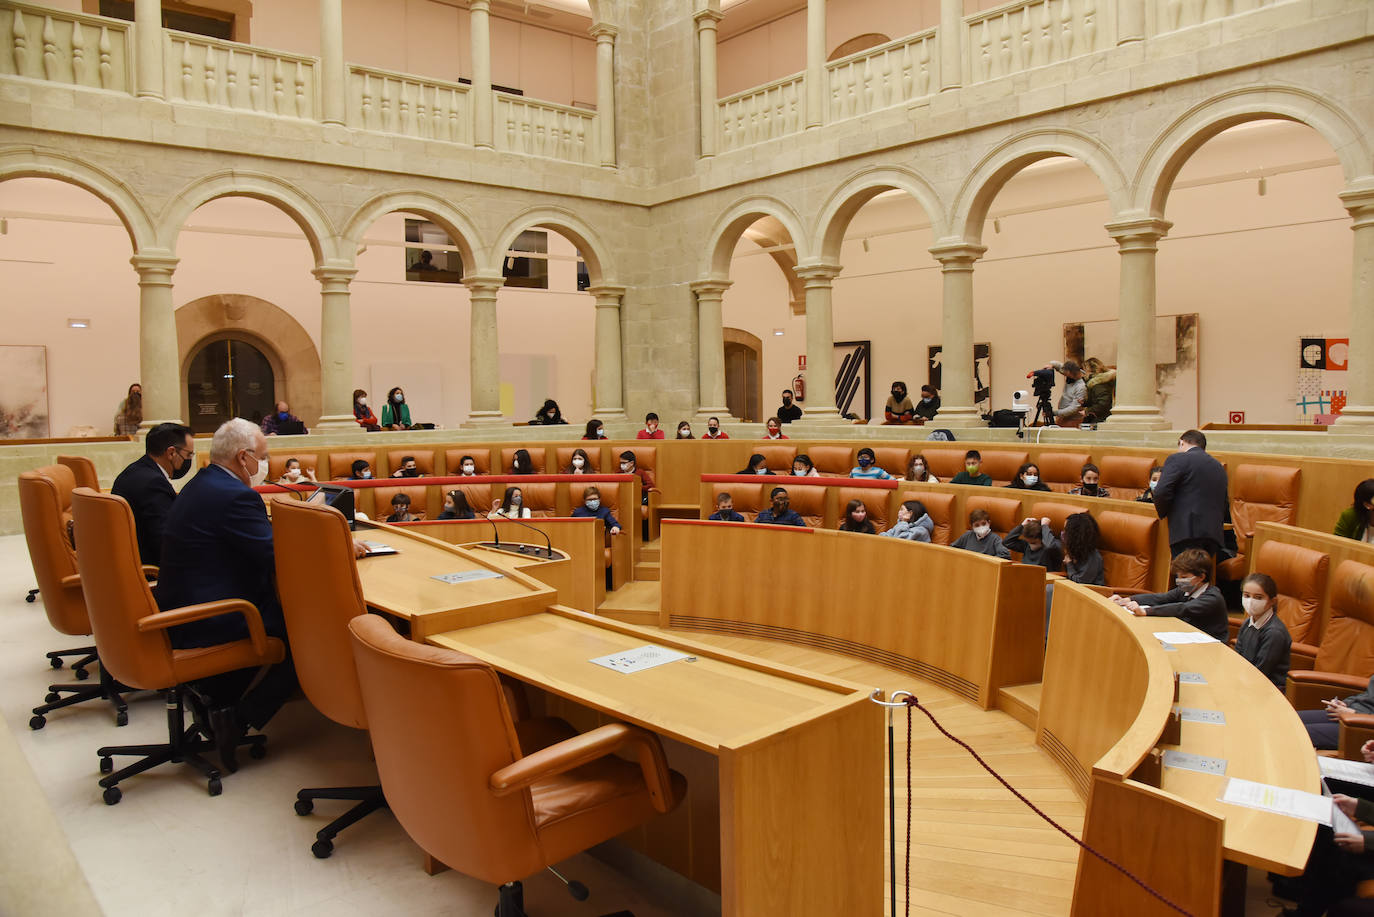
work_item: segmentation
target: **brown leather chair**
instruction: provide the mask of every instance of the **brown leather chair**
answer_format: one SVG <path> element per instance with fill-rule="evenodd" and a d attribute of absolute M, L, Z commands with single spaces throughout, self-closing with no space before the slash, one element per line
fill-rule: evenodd
<path fill-rule="evenodd" d="M 891 521 L 888 517 L 888 505 L 892 491 L 884 489 L 852 487 L 839 487 L 836 492 L 837 506 L 839 517 L 837 524 L 844 522 L 844 511 L 849 502 L 854 499 L 862 500 L 867 512 L 867 517 L 874 525 L 876 532 L 881 533 L 889 527 Z"/>
<path fill-rule="evenodd" d="M 405 493 L 411 500 L 409 511 L 412 515 L 421 518 L 428 517 L 428 498 L 429 486 L 422 484 L 371 488 L 375 503 L 375 521 L 384 522 L 392 513 L 391 500 L 399 493 Z M 475 512 L 484 515 L 490 510 L 490 502 L 481 507 L 470 503 Z"/>
<path fill-rule="evenodd" d="M 1150 469 L 1157 464 L 1162 465 L 1162 460 L 1146 456 L 1107 455 L 1102 457 L 1098 464 L 1100 472 L 1099 484 L 1109 489 L 1115 498 L 1124 499 L 1134 499 L 1147 488 L 1150 475 Z"/>
<path fill-rule="evenodd" d="M 389 478 L 402 467 L 403 459 L 408 456 L 415 459 L 418 470 L 425 476 L 433 476 L 435 472 L 435 450 L 419 450 L 413 449 L 387 450 L 387 469 L 386 474 Z M 374 476 L 378 476 L 375 469 Z"/>
<path fill-rule="evenodd" d="M 855 450 L 852 446 L 830 445 L 815 445 L 803 450 L 812 461 L 814 468 L 823 476 L 846 477 L 855 465 L 854 456 Z M 905 475 L 905 465 L 897 475 Z"/>
<path fill-rule="evenodd" d="M 978 509 L 986 510 L 989 514 L 993 531 L 999 536 L 1004 536 L 1022 520 L 1023 514 L 1020 501 L 1016 499 L 979 495 L 969 495 L 965 502 L 966 516 L 962 521 L 967 529 L 967 514 Z"/>
<path fill-rule="evenodd" d="M 762 497 L 772 503 L 770 494 L 775 486 L 784 486 L 788 492 L 790 508 L 802 516 L 808 527 L 822 527 L 825 521 L 826 495 L 829 488 L 817 485 L 782 485 L 764 484 Z"/>
<path fill-rule="evenodd" d="M 1231 481 L 1231 519 L 1239 553 L 1218 565 L 1218 579 L 1237 581 L 1243 578 L 1249 566 L 1247 557 L 1257 522 L 1264 521 L 1296 526 L 1297 516 L 1297 504 L 1302 469 L 1295 467 L 1269 466 L 1241 464 L 1234 471 Z"/>
<path fill-rule="evenodd" d="M 1366 690 L 1374 665 L 1374 566 L 1348 560 L 1339 564 L 1333 575 L 1330 592 L 1330 607 L 1313 668 L 1309 670 L 1289 670 L 1286 695 L 1296 709 L 1320 709 L 1325 698 L 1346 696 Z"/>
<path fill-rule="evenodd" d="M 98 748 L 105 803 L 112 806 L 121 800 L 120 781 L 166 762 L 188 762 L 208 778 L 208 791 L 212 797 L 221 793 L 220 771 L 199 754 L 215 747 L 208 738 L 198 737 L 200 726 L 187 730 L 184 723 L 185 684 L 232 671 L 280 663 L 286 656 L 282 641 L 266 636 L 258 609 L 246 600 L 230 599 L 159 611 L 141 568 L 131 509 L 122 498 L 78 487 L 71 500 L 77 531 L 77 559 L 91 622 L 103 665 L 122 683 L 137 689 L 167 692 L 168 743 Z M 171 647 L 167 631 L 171 626 L 235 612 L 245 619 L 250 637 L 215 646 L 178 650 Z M 265 755 L 265 736 L 244 737 L 236 744 L 249 747 L 253 758 Z M 112 774 L 114 755 L 137 755 L 140 759 Z"/>
<path fill-rule="evenodd" d="M 886 471 L 894 477 L 901 478 L 905 476 L 908 462 L 911 453 L 910 449 L 903 447 L 887 447 L 877 446 L 872 448 L 875 454 L 875 461 L 876 465 Z"/>
<path fill-rule="evenodd" d="M 546 518 L 558 515 L 557 498 L 558 484 L 551 482 L 533 483 L 519 485 L 521 489 L 523 506 L 529 509 L 532 518 Z"/>
<path fill-rule="evenodd" d="M 548 472 L 562 474 L 569 472 L 574 453 L 580 448 L 586 453 L 588 461 L 584 469 L 585 473 L 601 473 L 601 449 L 594 443 L 591 448 L 575 446 L 569 447 L 559 447 L 556 451 L 556 467 Z"/>
<path fill-rule="evenodd" d="M 1093 514 L 1100 529 L 1100 552 L 1102 556 L 1106 586 L 1116 592 L 1151 592 L 1155 557 L 1155 543 L 1160 522 L 1157 518 L 1114 511 L 1105 511 Z"/>
<path fill-rule="evenodd" d="M 529 453 L 534 474 L 542 474 L 546 473 L 545 455 L 546 451 L 543 447 L 511 447 L 513 448 L 502 448 L 501 453 L 500 474 L 508 475 L 512 473 L 514 456 L 518 449 L 523 448 Z"/>
<path fill-rule="evenodd" d="M 716 500 L 721 493 L 728 493 L 732 496 L 733 508 L 749 522 L 753 522 L 758 513 L 771 504 L 766 492 L 771 489 L 758 484 L 728 483 L 715 483 L 712 487 L 710 510 L 701 518 L 705 518 L 716 511 Z"/>
<path fill-rule="evenodd" d="M 56 460 L 57 464 L 65 466 L 72 470 L 76 487 L 86 487 L 96 491 L 100 491 L 98 475 L 93 461 L 89 457 L 73 455 L 57 455 Z"/>
<path fill-rule="evenodd" d="M 964 470 L 964 457 L 966 450 L 960 450 L 945 448 L 925 448 L 918 451 L 926 456 L 928 464 L 928 472 L 939 478 L 941 482 L 948 483 L 955 475 Z"/>
<path fill-rule="evenodd" d="M 898 503 L 911 499 L 919 500 L 924 505 L 934 524 L 934 529 L 931 535 L 931 543 L 949 546 L 953 540 L 954 518 L 956 499 L 954 494 L 940 491 L 902 490 L 898 495 Z"/>
<path fill-rule="evenodd" d="M 490 448 L 474 447 L 467 449 L 451 449 L 445 450 L 445 474 L 449 476 L 461 476 L 461 463 L 463 456 L 470 456 L 473 460 L 475 473 L 479 475 L 486 475 L 490 473 L 490 463 L 491 459 Z"/>
<path fill-rule="evenodd" d="M 791 475 L 793 461 L 798 451 L 796 445 L 786 445 L 773 442 L 757 443 L 753 448 L 753 452 L 764 456 L 766 461 L 766 467 L 776 474 L 785 475 Z M 849 469 L 845 469 L 846 475 Z"/>
<path fill-rule="evenodd" d="M 358 460 L 366 461 L 370 467 L 374 478 L 386 477 L 385 471 L 378 467 L 378 457 L 376 451 L 348 451 L 330 453 L 328 457 L 329 472 L 328 477 L 332 480 L 345 480 L 351 477 L 353 463 Z M 319 477 L 319 468 L 316 475 Z"/>
<path fill-rule="evenodd" d="M 641 498 L 640 514 L 642 535 L 648 541 L 656 541 L 659 536 L 659 506 L 661 499 L 661 494 L 656 485 L 656 469 L 657 447 L 637 445 L 630 449 L 620 451 L 632 451 L 635 456 L 635 467 L 641 479 Z M 617 472 L 619 469 L 619 461 L 617 457 Z"/>
<path fill-rule="evenodd" d="M 686 779 L 669 769 L 659 739 L 645 729 L 614 722 L 578 736 L 561 720 L 537 719 L 514 723 L 497 673 L 479 659 L 403 639 L 378 615 L 360 615 L 350 622 L 358 674 L 381 781 L 394 814 L 411 838 L 432 857 L 470 877 L 501 886 L 497 917 L 523 917 L 520 879 L 672 810 L 685 795 Z"/>
<path fill-rule="evenodd" d="M 322 474 L 317 455 L 313 453 L 305 453 L 293 451 L 288 451 L 269 454 L 269 464 L 268 481 L 275 482 L 281 479 L 288 460 L 294 458 L 300 462 L 303 473 L 303 479 L 307 484 L 309 479 L 304 477 L 306 471 L 313 470 L 317 480 L 326 480 L 328 476 Z M 344 477 L 349 476 L 346 472 Z"/>
<path fill-rule="evenodd" d="M 358 729 L 368 729 L 347 627 L 351 618 L 367 613 L 353 551 L 353 539 L 345 517 L 332 507 L 297 502 L 274 508 L 272 516 L 277 584 L 290 641 L 295 648 L 293 660 L 301 688 L 316 709 L 335 722 Z M 300 817 L 311 814 L 316 799 L 357 801 L 355 806 L 317 832 L 312 852 L 318 859 L 331 856 L 334 836 L 370 813 L 387 807 L 381 785 L 361 787 L 309 788 L 298 791 L 295 810 Z"/>
<path fill-rule="evenodd" d="M 1322 628 L 1321 605 L 1326 589 L 1329 572 L 1330 556 L 1324 552 L 1276 541 L 1265 541 L 1254 556 L 1253 571 L 1271 576 L 1278 590 L 1277 613 L 1288 629 L 1292 641 L 1290 668 L 1301 670 L 1314 669 Z M 1245 621 L 1245 614 L 1231 614 L 1230 621 L 1232 639 Z"/>
<path fill-rule="evenodd" d="M 1025 515 L 1038 519 L 1049 518 L 1051 529 L 1057 538 L 1061 538 L 1068 517 L 1075 514 L 1086 511 L 1083 507 L 1070 504 L 1042 502 L 1038 502 L 1033 504 Z"/>
<path fill-rule="evenodd" d="M 49 623 L 60 633 L 71 636 L 88 636 L 92 634 L 71 535 L 71 495 L 75 487 L 72 469 L 65 465 L 52 465 L 21 473 L 18 480 L 21 514 L 28 549 Z M 127 706 L 120 693 L 121 686 L 101 667 L 98 682 L 85 684 L 50 684 L 44 703 L 34 708 L 29 724 L 31 729 L 42 729 L 46 724 L 46 715 L 55 710 L 92 700 L 106 699 L 116 708 L 116 725 L 123 726 L 128 722 Z M 73 675 L 81 682 L 89 677 L 88 667 L 99 662 L 95 645 L 52 651 L 45 653 L 52 668 L 61 669 L 66 657 L 78 657 L 72 664 Z"/>
<path fill-rule="evenodd" d="M 982 450 L 981 470 L 993 478 L 994 486 L 1004 486 L 1012 481 L 1021 465 L 1028 461 L 1028 453 L 1023 451 L 992 451 Z"/>
<path fill-rule="evenodd" d="M 457 489 L 462 492 L 466 498 L 469 506 L 477 518 L 485 517 L 490 510 L 493 498 L 493 484 L 483 483 L 444 484 L 441 489 L 445 492 Z"/>
<path fill-rule="evenodd" d="M 1042 452 L 1036 462 L 1040 470 L 1040 478 L 1053 492 L 1066 493 L 1080 483 L 1082 466 L 1091 460 L 1088 453 Z"/>

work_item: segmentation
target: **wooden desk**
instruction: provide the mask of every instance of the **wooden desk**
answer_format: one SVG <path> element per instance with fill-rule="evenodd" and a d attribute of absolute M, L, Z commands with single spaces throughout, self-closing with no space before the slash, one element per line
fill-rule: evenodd
<path fill-rule="evenodd" d="M 790 917 L 830 917 L 842 913 L 879 917 L 884 906 L 883 741 L 881 708 L 869 702 L 870 688 L 781 667 L 556 606 L 542 614 L 476 625 L 431 636 L 429 642 L 481 658 L 503 673 L 560 696 L 705 751 L 717 759 L 719 771 L 719 877 L 723 914 L 731 917 L 786 913 Z M 626 675 L 591 663 L 589 659 L 653 642 L 694 654 L 696 662 L 681 661 Z M 690 788 L 683 819 L 700 806 Z"/>
<path fill-rule="evenodd" d="M 360 558 L 357 567 L 366 605 L 407 622 L 412 640 L 422 641 L 433 634 L 470 624 L 477 624 L 539 612 L 556 599 L 556 590 L 521 572 L 504 567 L 477 554 L 405 529 L 384 524 L 358 523 L 356 539 L 379 542 L 397 548 L 398 554 Z M 432 579 L 435 575 L 489 569 L 501 577 L 451 584 Z"/>

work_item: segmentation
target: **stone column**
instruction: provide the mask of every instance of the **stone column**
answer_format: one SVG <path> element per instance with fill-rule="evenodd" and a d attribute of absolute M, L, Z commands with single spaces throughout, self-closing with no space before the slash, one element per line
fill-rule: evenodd
<path fill-rule="evenodd" d="M 945 91 L 960 88 L 962 84 L 963 30 L 963 0 L 941 0 L 941 17 L 938 34 L 940 65 L 940 90 Z"/>
<path fill-rule="evenodd" d="M 621 308 L 625 286 L 600 285 L 587 289 L 594 296 L 596 305 L 595 334 L 594 418 L 607 422 L 627 420 L 624 409 L 621 334 Z"/>
<path fill-rule="evenodd" d="M 717 10 L 707 9 L 694 14 L 697 30 L 699 51 L 700 121 L 700 152 L 703 157 L 715 155 L 717 146 L 717 25 L 724 15 Z"/>
<path fill-rule="evenodd" d="M 497 316 L 497 295 L 504 283 L 504 277 L 487 277 L 475 275 L 465 278 L 463 282 L 470 292 L 470 362 L 471 406 L 467 426 L 500 423 L 504 421 L 500 406 L 499 351 Z"/>
<path fill-rule="evenodd" d="M 1141 41 L 1145 38 L 1146 24 L 1145 0 L 1117 0 L 1117 44 L 1120 45 L 1132 42 Z"/>
<path fill-rule="evenodd" d="M 471 87 L 474 146 L 480 148 L 493 148 L 493 95 L 491 85 L 491 66 L 489 18 L 490 0 L 470 0 L 470 29 L 473 70 Z"/>
<path fill-rule="evenodd" d="M 332 263 L 316 269 L 312 273 L 320 281 L 322 301 L 321 326 L 321 361 L 322 411 L 316 430 L 358 431 L 352 408 L 352 395 L 354 380 L 352 360 L 353 348 L 351 325 L 350 284 L 357 271 L 351 263 Z"/>
<path fill-rule="evenodd" d="M 805 128 L 820 127 L 825 121 L 826 93 L 825 79 L 826 47 L 827 43 L 826 22 L 826 0 L 807 0 L 807 67 L 804 80 L 806 93 Z"/>
<path fill-rule="evenodd" d="M 1156 254 L 1158 241 L 1166 234 L 1172 224 L 1159 218 L 1123 219 L 1107 224 L 1108 233 L 1118 242 L 1121 259 L 1119 304 L 1116 397 L 1111 417 L 1104 423 L 1108 429 L 1166 429 L 1170 426 L 1158 408 L 1155 355 L 1156 285 Z"/>
<path fill-rule="evenodd" d="M 1347 402 L 1333 430 L 1339 433 L 1352 432 L 1367 436 L 1374 427 L 1374 177 L 1361 181 L 1364 186 L 1341 192 L 1340 198 L 1351 216 L 1354 235 L 1353 258 L 1353 275 L 1347 380 Z"/>
<path fill-rule="evenodd" d="M 346 92 L 347 70 L 344 59 L 342 0 L 320 0 L 321 42 L 321 57 L 322 123 L 344 125 L 346 116 Z"/>
<path fill-rule="evenodd" d="M 702 280 L 689 285 L 697 299 L 699 384 L 697 420 L 700 424 L 713 415 L 727 420 L 729 413 L 726 396 L 722 308 L 723 293 L 732 283 L 727 280 Z"/>
<path fill-rule="evenodd" d="M 161 18 L 161 0 L 135 0 L 136 96 L 164 99 L 163 59 L 163 32 Z M 147 412 L 147 401 L 145 388 L 145 416 Z"/>
<path fill-rule="evenodd" d="M 143 432 L 159 423 L 169 421 L 181 422 L 181 400 L 180 361 L 172 295 L 172 276 L 180 260 L 170 252 L 163 250 L 145 250 L 132 257 L 131 263 L 139 276 L 140 300 L 140 379 L 143 395 L 143 421 L 140 428 Z"/>
<path fill-rule="evenodd" d="M 794 272 L 803 283 L 806 306 L 806 349 L 807 353 L 806 390 L 802 423 L 833 423 L 842 422 L 835 402 L 834 343 L 832 309 L 832 295 L 833 281 L 842 268 L 837 264 L 809 264 L 793 267 Z"/>
<path fill-rule="evenodd" d="M 973 264 L 986 252 L 986 247 L 957 240 L 949 240 L 931 247 L 931 253 L 941 265 L 943 276 L 943 304 L 942 321 L 940 411 L 933 422 L 935 426 L 954 428 L 980 427 L 984 425 L 974 403 L 973 328 Z"/>
<path fill-rule="evenodd" d="M 614 169 L 617 161 L 617 148 L 615 106 L 615 72 L 614 59 L 615 39 L 619 30 L 607 24 L 598 23 L 590 30 L 596 41 L 597 77 L 597 115 L 599 130 L 598 140 L 601 166 Z"/>

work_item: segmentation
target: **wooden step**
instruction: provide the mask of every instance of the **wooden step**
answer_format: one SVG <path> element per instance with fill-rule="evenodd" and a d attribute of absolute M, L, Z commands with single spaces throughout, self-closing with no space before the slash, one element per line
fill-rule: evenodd
<path fill-rule="evenodd" d="M 639 581 L 658 581 L 660 578 L 661 566 L 657 560 L 650 561 L 642 560 L 636 564 L 634 570 L 634 580 Z"/>
<path fill-rule="evenodd" d="M 652 626 L 658 626 L 661 597 L 660 583 L 653 581 L 638 581 L 628 583 L 607 595 L 605 600 L 597 610 L 597 614 L 628 623 Z"/>
<path fill-rule="evenodd" d="M 1030 728 L 1035 730 L 1041 699 L 1042 683 L 1034 683 L 1001 688 L 998 693 L 997 707 Z"/>
<path fill-rule="evenodd" d="M 661 553 L 657 542 L 650 544 L 645 544 L 640 547 L 639 558 L 642 561 L 648 561 L 658 563 L 661 559 Z"/>

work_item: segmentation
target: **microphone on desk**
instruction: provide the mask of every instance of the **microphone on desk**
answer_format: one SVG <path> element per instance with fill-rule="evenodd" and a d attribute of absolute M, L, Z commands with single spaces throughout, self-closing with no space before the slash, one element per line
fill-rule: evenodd
<path fill-rule="evenodd" d="M 492 525 L 494 534 L 494 542 L 492 543 L 492 547 L 501 548 L 501 543 L 499 539 L 499 529 L 494 519 L 487 517 L 487 521 Z"/>
<path fill-rule="evenodd" d="M 551 542 L 546 533 L 541 530 L 518 519 L 510 519 L 508 520 L 534 531 L 541 535 L 546 542 L 545 552 L 542 556 L 546 559 L 554 559 L 554 553 L 551 547 Z M 536 556 L 540 556 L 537 545 L 532 547 L 530 552 Z M 524 552 L 523 547 L 520 551 Z"/>

